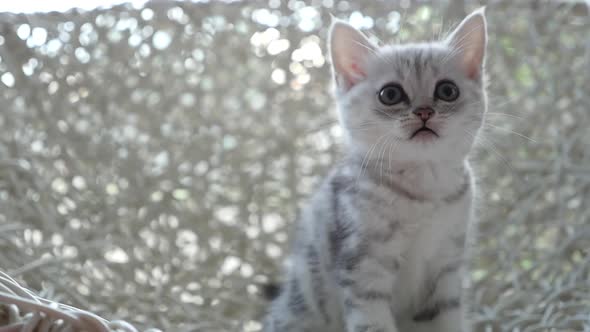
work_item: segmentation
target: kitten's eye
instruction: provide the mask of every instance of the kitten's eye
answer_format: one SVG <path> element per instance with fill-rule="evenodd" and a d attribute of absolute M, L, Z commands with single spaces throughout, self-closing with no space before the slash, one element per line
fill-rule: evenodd
<path fill-rule="evenodd" d="M 401 86 L 397 84 L 388 84 L 381 89 L 378 95 L 379 101 L 383 104 L 387 106 L 391 106 L 399 103 L 405 100 L 406 98 L 405 92 Z"/>
<path fill-rule="evenodd" d="M 438 83 L 435 90 L 435 98 L 445 101 L 450 102 L 454 101 L 458 98 L 460 93 L 458 88 L 456 84 L 452 82 L 447 80 L 443 80 Z"/>

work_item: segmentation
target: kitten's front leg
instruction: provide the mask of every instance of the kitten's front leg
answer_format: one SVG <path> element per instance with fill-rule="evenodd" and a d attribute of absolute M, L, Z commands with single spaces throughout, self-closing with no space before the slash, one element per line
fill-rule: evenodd
<path fill-rule="evenodd" d="M 346 332 L 398 332 L 393 319 L 389 305 L 383 302 L 367 300 L 351 297 L 350 297 L 345 300 L 345 315 Z"/>
<path fill-rule="evenodd" d="M 395 272 L 379 264 L 376 259 L 365 256 L 362 258 L 350 257 L 339 272 L 339 283 L 341 290 L 344 311 L 344 318 L 347 332 L 398 332 L 391 309 L 392 299 L 392 288 L 395 281 Z M 396 266 L 398 264 L 390 264 Z"/>
<path fill-rule="evenodd" d="M 418 315 L 414 317 L 413 323 L 407 326 L 404 326 L 404 332 L 453 332 L 470 331 L 463 326 L 463 314 L 459 303 L 453 300 L 446 302 L 441 301 L 436 306 L 424 310 Z"/>
<path fill-rule="evenodd" d="M 460 303 L 453 300 L 445 304 L 440 304 L 443 306 L 448 306 L 445 308 L 441 308 L 441 314 L 439 318 L 439 329 L 432 329 L 432 331 L 440 331 L 459 332 L 464 331 L 463 322 L 463 312 Z"/>
<path fill-rule="evenodd" d="M 443 267 L 434 280 L 435 284 L 434 288 L 429 300 L 424 308 L 419 312 L 414 315 L 413 320 L 415 324 L 414 328 L 407 330 L 410 332 L 456 332 L 467 331 L 464 327 L 464 314 L 461 304 L 461 279 L 462 271 L 460 262 L 453 262 Z"/>

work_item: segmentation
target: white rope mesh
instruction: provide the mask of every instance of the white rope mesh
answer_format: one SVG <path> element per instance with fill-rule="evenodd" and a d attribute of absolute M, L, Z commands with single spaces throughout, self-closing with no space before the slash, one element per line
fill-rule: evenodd
<path fill-rule="evenodd" d="M 153 2 L 140 9 L 127 5 L 93 11 L 26 15 L 0 14 L 0 269 L 36 294 L 24 290 L 2 273 L 1 330 L 64 330 L 85 324 L 89 330 L 135 331 L 123 322 L 108 323 L 112 318 L 122 319 L 141 331 L 153 326 L 168 331 L 257 331 L 266 304 L 259 294 L 259 284 L 279 278 L 278 272 L 298 206 L 307 198 L 326 170 L 337 160 L 340 135 L 329 90 L 330 73 L 326 60 L 325 41 L 330 12 L 387 41 L 429 39 L 443 32 L 478 4 L 470 1 L 314 1 L 310 2 L 269 0 L 226 3 Z M 476 331 L 590 331 L 590 149 L 590 101 L 588 97 L 590 56 L 588 4 L 574 1 L 490 1 L 487 11 L 489 21 L 490 125 L 475 161 L 482 186 L 481 233 L 472 255 L 469 290 Z M 532 137 L 533 143 L 510 131 Z"/>
<path fill-rule="evenodd" d="M 28 332 L 67 332 L 72 331 L 105 332 L 115 331 L 122 332 L 139 332 L 136 328 L 127 322 L 118 320 L 110 322 L 94 314 L 66 305 L 44 299 L 37 296 L 30 291 L 22 287 L 13 279 L 5 273 L 0 272 L 0 332 L 11 332 L 15 331 Z M 144 332 L 162 332 L 157 329 L 149 329 Z"/>

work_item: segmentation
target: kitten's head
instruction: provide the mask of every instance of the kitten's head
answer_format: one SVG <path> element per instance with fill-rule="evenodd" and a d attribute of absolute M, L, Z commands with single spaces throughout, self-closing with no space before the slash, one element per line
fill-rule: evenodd
<path fill-rule="evenodd" d="M 486 107 L 486 99 L 484 87 L 484 62 L 487 39 L 486 24 L 483 8 L 465 18 L 461 24 L 443 41 L 428 43 L 377 46 L 372 43 L 360 32 L 344 22 L 336 21 L 332 25 L 329 44 L 331 55 L 341 124 L 345 130 L 350 149 L 356 154 L 374 159 L 416 162 L 425 161 L 462 161 L 469 152 L 482 123 Z"/>

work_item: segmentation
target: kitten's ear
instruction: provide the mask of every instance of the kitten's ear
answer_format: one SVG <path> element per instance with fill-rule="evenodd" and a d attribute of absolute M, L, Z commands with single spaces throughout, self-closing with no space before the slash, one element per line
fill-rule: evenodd
<path fill-rule="evenodd" d="M 485 6 L 467 16 L 445 41 L 453 48 L 460 60 L 461 65 L 470 79 L 480 79 L 484 64 L 487 41 L 487 32 L 485 14 Z"/>
<path fill-rule="evenodd" d="M 333 18 L 329 34 L 329 47 L 335 80 L 337 85 L 338 89 L 346 91 L 366 77 L 366 68 L 367 60 L 371 53 L 374 53 L 376 48 L 362 33 L 350 25 L 342 21 Z"/>

